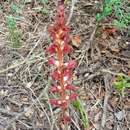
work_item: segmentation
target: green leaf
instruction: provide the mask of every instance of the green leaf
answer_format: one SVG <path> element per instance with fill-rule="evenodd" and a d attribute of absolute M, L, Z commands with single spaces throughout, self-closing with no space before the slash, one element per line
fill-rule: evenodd
<path fill-rule="evenodd" d="M 114 5 L 120 5 L 121 4 L 121 0 L 111 0 L 111 3 Z"/>
<path fill-rule="evenodd" d="M 114 20 L 113 23 L 116 27 L 120 29 L 125 28 L 128 26 L 123 22 L 125 21 L 122 21 Z"/>
<path fill-rule="evenodd" d="M 130 83 L 126 83 L 126 87 L 129 88 L 130 88 Z"/>
<path fill-rule="evenodd" d="M 102 14 L 99 13 L 96 15 L 96 19 L 97 21 L 101 21 L 103 18 Z"/>
<path fill-rule="evenodd" d="M 88 128 L 89 124 L 88 121 L 88 117 L 86 112 L 80 100 L 78 98 L 77 100 L 73 102 L 73 107 L 77 108 L 76 109 L 80 114 L 81 118 L 84 128 Z"/>
<path fill-rule="evenodd" d="M 130 14 L 127 14 L 126 17 L 129 21 L 130 23 Z"/>
<path fill-rule="evenodd" d="M 16 26 L 16 21 L 12 15 L 7 16 L 7 19 L 6 19 L 8 27 L 11 28 L 15 28 Z"/>
<path fill-rule="evenodd" d="M 8 16 L 7 15 L 7 20 L 8 34 L 8 38 L 10 42 L 10 46 L 14 48 L 20 48 L 22 44 L 21 43 L 21 33 L 19 29 L 17 28 L 16 21 L 12 15 Z"/>
<path fill-rule="evenodd" d="M 110 4 L 111 2 L 111 0 L 105 0 L 105 4 Z"/>
<path fill-rule="evenodd" d="M 12 12 L 17 12 L 18 8 L 15 4 L 12 4 L 11 7 Z"/>
<path fill-rule="evenodd" d="M 21 13 L 21 10 L 16 4 L 12 3 L 11 6 L 11 11 L 14 13 Z"/>
<path fill-rule="evenodd" d="M 115 8 L 115 16 L 119 19 L 121 19 L 123 16 L 123 12 L 120 8 L 116 7 Z"/>
<path fill-rule="evenodd" d="M 111 6 L 107 6 L 104 8 L 103 15 L 106 16 L 107 16 L 111 14 L 112 12 L 112 7 Z"/>
<path fill-rule="evenodd" d="M 116 82 L 115 81 L 114 86 L 118 91 L 122 91 L 120 90 L 124 89 L 125 85 L 124 87 L 125 84 L 122 82 Z"/>

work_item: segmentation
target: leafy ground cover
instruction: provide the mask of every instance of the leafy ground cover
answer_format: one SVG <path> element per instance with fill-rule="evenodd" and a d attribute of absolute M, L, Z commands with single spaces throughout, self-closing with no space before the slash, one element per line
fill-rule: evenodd
<path fill-rule="evenodd" d="M 77 67 L 74 69 L 73 82 L 76 86 L 80 86 L 77 92 L 79 96 L 77 100 L 72 103 L 69 107 L 70 116 L 71 116 L 70 130 L 130 130 L 130 27 L 129 29 L 130 21 L 130 0 L 102 0 L 98 1 L 94 0 L 80 0 L 82 1 L 74 0 L 65 0 L 65 9 L 67 18 L 67 22 L 71 28 L 72 39 L 73 40 L 69 43 L 73 48 L 73 52 L 69 54 L 70 59 L 76 59 L 78 63 Z M 51 40 L 48 33 L 48 26 L 53 23 L 56 10 L 57 1 L 53 0 L 1 0 L 0 3 L 0 130 L 62 130 L 63 126 L 59 124 L 58 119 L 60 113 L 60 109 L 51 105 L 48 101 L 56 96 L 49 91 L 51 85 L 54 81 L 50 78 L 50 72 L 55 68 L 48 66 L 48 60 L 50 56 L 47 55 L 45 49 L 50 46 Z"/>

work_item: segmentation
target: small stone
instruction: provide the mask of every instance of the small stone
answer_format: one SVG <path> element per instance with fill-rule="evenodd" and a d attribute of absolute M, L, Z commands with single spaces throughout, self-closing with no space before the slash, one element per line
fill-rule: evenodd
<path fill-rule="evenodd" d="M 123 111 L 118 111 L 120 112 L 115 113 L 116 118 L 120 121 L 125 117 L 125 110 L 121 110 Z"/>

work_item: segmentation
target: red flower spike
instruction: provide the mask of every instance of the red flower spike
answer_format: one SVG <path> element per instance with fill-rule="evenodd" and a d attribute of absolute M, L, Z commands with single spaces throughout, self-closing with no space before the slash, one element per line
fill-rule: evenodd
<path fill-rule="evenodd" d="M 55 53 L 57 58 L 56 59 L 58 60 L 55 60 L 55 58 L 51 58 L 48 60 L 48 64 L 57 66 L 56 67 L 56 69 L 51 75 L 54 80 L 56 80 L 57 84 L 57 85 L 51 87 L 50 90 L 50 91 L 54 93 L 57 92 L 58 99 L 51 99 L 50 102 L 53 105 L 59 107 L 63 111 L 62 116 L 62 122 L 65 124 L 69 122 L 70 122 L 70 117 L 66 115 L 66 111 L 70 102 L 76 100 L 77 96 L 76 92 L 69 95 L 68 96 L 69 90 L 70 90 L 74 91 L 78 89 L 78 87 L 71 85 L 72 81 L 72 71 L 76 66 L 77 65 L 75 60 L 71 60 L 65 63 L 64 62 L 64 54 L 68 54 L 69 53 L 73 50 L 69 43 L 71 41 L 71 37 L 69 33 L 70 32 L 70 28 L 69 26 L 65 24 L 65 17 L 64 4 L 64 0 L 60 0 L 60 1 L 58 4 L 57 12 L 54 25 L 49 27 L 48 30 L 48 31 L 53 42 L 47 49 L 47 51 L 51 54 Z"/>
<path fill-rule="evenodd" d="M 77 64 L 75 60 L 70 60 L 69 62 L 64 64 L 68 69 L 72 69 L 76 67 Z"/>

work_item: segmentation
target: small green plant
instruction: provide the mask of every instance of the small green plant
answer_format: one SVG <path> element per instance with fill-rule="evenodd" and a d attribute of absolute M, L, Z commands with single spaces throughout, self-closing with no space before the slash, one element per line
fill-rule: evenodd
<path fill-rule="evenodd" d="M 18 14 L 22 11 L 20 9 L 16 4 L 12 3 L 10 8 L 11 8 L 12 13 L 17 13 Z"/>
<path fill-rule="evenodd" d="M 8 34 L 8 39 L 10 42 L 10 46 L 14 48 L 20 48 L 21 46 L 21 33 L 19 29 L 17 28 L 16 21 L 12 15 L 8 16 L 7 15 L 7 20 Z"/>
<path fill-rule="evenodd" d="M 97 14 L 96 17 L 96 19 L 98 22 L 102 20 L 108 16 L 112 15 L 113 14 L 114 14 L 114 18 L 112 22 L 113 22 L 113 26 L 114 25 L 118 28 L 120 29 L 127 28 L 127 27 L 130 23 L 130 15 L 128 11 L 123 8 L 123 5 L 126 3 L 122 0 L 104 0 L 103 5 L 102 12 Z"/>
<path fill-rule="evenodd" d="M 114 88 L 122 95 L 124 95 L 124 91 L 126 88 L 130 88 L 130 77 L 128 77 L 122 74 L 121 74 L 117 75 L 117 76 L 114 82 L 113 83 Z"/>
<path fill-rule="evenodd" d="M 78 98 L 77 100 L 73 102 L 73 106 L 79 113 L 83 124 L 84 128 L 88 128 L 89 127 L 88 118 L 87 114 L 82 104 L 82 103 Z"/>

